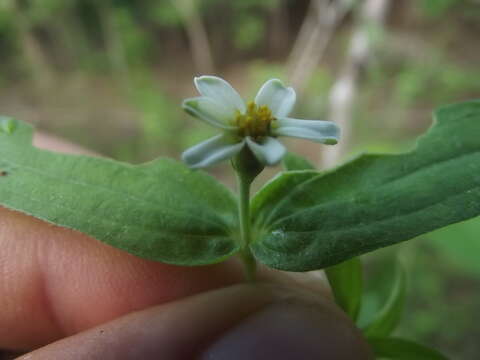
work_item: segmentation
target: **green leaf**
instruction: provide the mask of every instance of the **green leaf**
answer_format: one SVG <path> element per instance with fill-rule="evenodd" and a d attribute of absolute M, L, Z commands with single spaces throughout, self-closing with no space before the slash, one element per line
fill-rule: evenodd
<path fill-rule="evenodd" d="M 361 305 L 363 290 L 362 264 L 359 257 L 356 257 L 339 264 L 326 268 L 326 274 L 333 292 L 336 303 L 355 321 L 357 319 Z"/>
<path fill-rule="evenodd" d="M 394 360 L 448 360 L 448 358 L 438 352 L 438 351 L 408 340 L 396 338 L 369 338 L 368 342 L 372 348 L 376 357 L 379 358 L 384 358 Z"/>
<path fill-rule="evenodd" d="M 236 236 L 237 222 L 236 201 L 231 192 L 205 173 L 188 170 L 185 166 L 172 160 L 162 159 L 136 166 L 117 162 L 107 159 L 60 154 L 34 148 L 31 144 L 32 128 L 25 123 L 17 122 L 17 129 L 10 134 L 0 132 L 0 169 L 4 175 L 0 177 L 0 205 L 28 214 L 51 223 L 83 232 L 108 244 L 144 258 L 180 265 L 201 265 L 219 262 L 238 251 Z"/>
<path fill-rule="evenodd" d="M 321 173 L 307 170 L 282 173 L 263 187 L 252 200 L 252 213 L 255 235 L 252 250 L 257 259 L 271 267 L 292 271 L 307 271 L 330 266 L 367 252 L 404 241 L 438 228 L 480 215 L 480 101 L 471 101 L 442 108 L 435 113 L 436 124 L 418 143 L 417 148 L 408 153 L 396 155 L 365 155 L 333 171 Z"/>
<path fill-rule="evenodd" d="M 395 274 L 395 278 L 389 298 L 383 307 L 376 316 L 372 323 L 365 328 L 363 332 L 366 337 L 385 337 L 391 334 L 395 329 L 399 323 L 403 314 L 406 297 L 406 272 L 402 265 L 398 263 Z"/>
<path fill-rule="evenodd" d="M 285 169 L 289 171 L 298 170 L 306 170 L 315 169 L 315 168 L 308 160 L 301 156 L 291 152 L 288 152 L 284 157 L 282 160 L 282 164 Z"/>

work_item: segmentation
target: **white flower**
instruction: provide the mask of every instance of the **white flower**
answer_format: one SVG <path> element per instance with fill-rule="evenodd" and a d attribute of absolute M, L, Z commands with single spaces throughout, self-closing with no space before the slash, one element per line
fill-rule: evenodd
<path fill-rule="evenodd" d="M 277 79 L 268 80 L 261 88 L 257 94 L 254 102 L 250 102 L 246 105 L 235 89 L 227 82 L 219 77 L 211 76 L 201 76 L 194 79 L 195 85 L 201 96 L 184 100 L 182 105 L 186 112 L 222 130 L 222 134 L 216 136 L 186 150 L 182 155 L 182 159 L 190 168 L 201 168 L 213 165 L 234 156 L 247 146 L 258 160 L 265 165 L 276 165 L 286 153 L 286 148 L 277 140 L 277 136 L 286 136 L 302 138 L 325 144 L 332 145 L 338 142 L 340 131 L 334 122 L 315 120 L 301 120 L 288 117 L 295 103 L 296 97 L 295 91 L 290 87 L 285 87 L 281 81 Z"/>

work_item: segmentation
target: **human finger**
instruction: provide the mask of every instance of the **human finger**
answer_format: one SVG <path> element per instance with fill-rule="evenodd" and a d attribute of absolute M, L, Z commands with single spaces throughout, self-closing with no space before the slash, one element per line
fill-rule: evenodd
<path fill-rule="evenodd" d="M 0 348 L 13 349 L 31 349 L 70 335 L 136 310 L 167 302 L 210 289 L 226 286 L 241 280 L 241 275 L 235 266 L 225 263 L 216 266 L 194 267 L 181 267 L 145 260 L 116 249 L 78 232 L 52 225 L 23 214 L 0 208 L 0 324 Z"/>
<path fill-rule="evenodd" d="M 46 359 L 93 360 L 167 359 L 172 360 L 195 359 L 203 360 L 270 359 L 305 359 L 366 360 L 372 358 L 368 347 L 349 319 L 329 301 L 307 291 L 303 292 L 296 288 L 287 288 L 257 283 L 237 285 L 196 295 L 182 300 L 133 313 L 49 345 L 20 358 L 40 360 Z"/>

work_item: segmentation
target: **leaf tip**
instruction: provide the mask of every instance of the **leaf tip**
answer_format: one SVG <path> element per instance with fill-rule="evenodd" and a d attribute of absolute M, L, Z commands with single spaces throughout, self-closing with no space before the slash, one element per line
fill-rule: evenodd
<path fill-rule="evenodd" d="M 8 135 L 10 135 L 14 133 L 18 126 L 17 120 L 11 117 L 4 116 L 0 116 L 0 133 L 4 133 Z"/>

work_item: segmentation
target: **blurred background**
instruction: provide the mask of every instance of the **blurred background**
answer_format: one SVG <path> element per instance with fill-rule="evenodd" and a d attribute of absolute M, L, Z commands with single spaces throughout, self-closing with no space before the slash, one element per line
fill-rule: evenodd
<path fill-rule="evenodd" d="M 238 1 L 202 0 L 0 0 L 0 113 L 34 123 L 40 130 L 59 136 L 116 159 L 137 163 L 162 155 L 178 158 L 184 149 L 214 134 L 215 130 L 183 113 L 179 105 L 182 99 L 196 94 L 192 81 L 198 74 L 216 74 L 228 80 L 247 98 L 252 98 L 260 85 L 269 78 L 277 77 L 296 88 L 299 100 L 295 110 L 295 117 L 334 120 L 342 126 L 344 136 L 339 146 L 328 148 L 305 142 L 290 141 L 291 149 L 307 157 L 321 168 L 331 167 L 361 152 L 399 152 L 413 147 L 416 137 L 431 125 L 433 109 L 444 104 L 480 97 L 480 0 L 246 0 Z M 365 299 L 364 319 L 380 306 L 391 283 L 391 269 L 396 255 L 401 254 L 407 264 L 410 279 L 408 307 L 399 335 L 429 344 L 458 359 L 478 359 L 480 327 L 480 220 L 473 220 L 422 236 L 417 240 L 365 256 L 369 291 Z M 215 174 L 230 185 L 227 167 L 214 168 Z"/>

